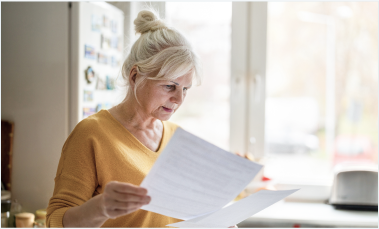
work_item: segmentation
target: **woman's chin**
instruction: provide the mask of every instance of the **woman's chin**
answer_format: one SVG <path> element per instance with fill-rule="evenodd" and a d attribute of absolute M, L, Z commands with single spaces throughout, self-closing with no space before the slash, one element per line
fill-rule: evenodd
<path fill-rule="evenodd" d="M 162 121 L 166 121 L 170 119 L 173 113 L 160 113 L 153 116 L 157 119 L 158 119 Z"/>
<path fill-rule="evenodd" d="M 160 117 L 158 119 L 162 121 L 168 121 L 171 117 L 173 115 L 169 114 L 171 115 L 160 115 Z"/>

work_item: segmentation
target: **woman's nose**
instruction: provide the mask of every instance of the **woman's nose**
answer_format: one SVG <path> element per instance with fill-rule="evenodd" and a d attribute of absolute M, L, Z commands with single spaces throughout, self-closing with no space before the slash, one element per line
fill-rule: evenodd
<path fill-rule="evenodd" d="M 178 104 L 181 104 L 182 103 L 184 98 L 184 94 L 182 90 L 178 90 L 171 99 L 171 102 Z"/>

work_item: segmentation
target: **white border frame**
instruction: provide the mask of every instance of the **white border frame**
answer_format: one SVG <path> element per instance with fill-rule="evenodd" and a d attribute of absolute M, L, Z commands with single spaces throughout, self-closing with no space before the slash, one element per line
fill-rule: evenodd
<path fill-rule="evenodd" d="M 243 154 L 250 153 L 258 160 L 264 157 L 265 150 L 264 128 L 265 124 L 265 101 L 266 55 L 266 44 L 267 32 L 262 33 L 262 31 L 267 31 L 267 2 L 233 2 L 232 9 L 232 40 L 231 63 L 231 89 L 230 140 L 230 150 L 233 152 L 239 152 Z"/>

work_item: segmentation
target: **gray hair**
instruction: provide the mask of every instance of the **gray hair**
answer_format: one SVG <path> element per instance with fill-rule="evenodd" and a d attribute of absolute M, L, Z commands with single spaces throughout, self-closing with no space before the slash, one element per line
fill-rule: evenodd
<path fill-rule="evenodd" d="M 136 40 L 122 66 L 122 75 L 125 82 L 125 86 L 129 87 L 129 75 L 133 66 L 137 66 L 137 71 L 142 77 L 135 82 L 134 95 L 136 95 L 137 87 L 147 79 L 154 80 L 172 80 L 182 76 L 190 72 L 195 77 L 197 85 L 201 85 L 201 68 L 199 58 L 192 48 L 188 40 L 178 31 L 173 28 L 168 28 L 153 9 L 140 11 L 137 17 L 134 21 L 136 33 L 141 33 L 140 37 Z M 153 76 L 148 74 L 159 70 L 158 74 Z M 131 96 L 131 90 L 128 90 L 127 96 Z"/>

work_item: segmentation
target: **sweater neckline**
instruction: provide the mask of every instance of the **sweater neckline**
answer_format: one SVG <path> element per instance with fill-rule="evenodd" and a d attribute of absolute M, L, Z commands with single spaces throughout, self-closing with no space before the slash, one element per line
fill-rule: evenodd
<path fill-rule="evenodd" d="M 131 139 L 133 143 L 142 150 L 148 153 L 153 154 L 160 154 L 163 149 L 164 144 L 166 141 L 167 132 L 166 129 L 166 123 L 163 121 L 161 121 L 163 126 L 162 135 L 162 137 L 157 151 L 153 151 L 147 147 L 141 142 L 126 128 L 107 110 L 104 109 L 99 112 L 104 111 L 105 111 L 106 114 L 111 117 L 111 118 L 116 124 L 118 126 L 123 129 L 124 132 L 126 132 L 127 137 Z"/>

